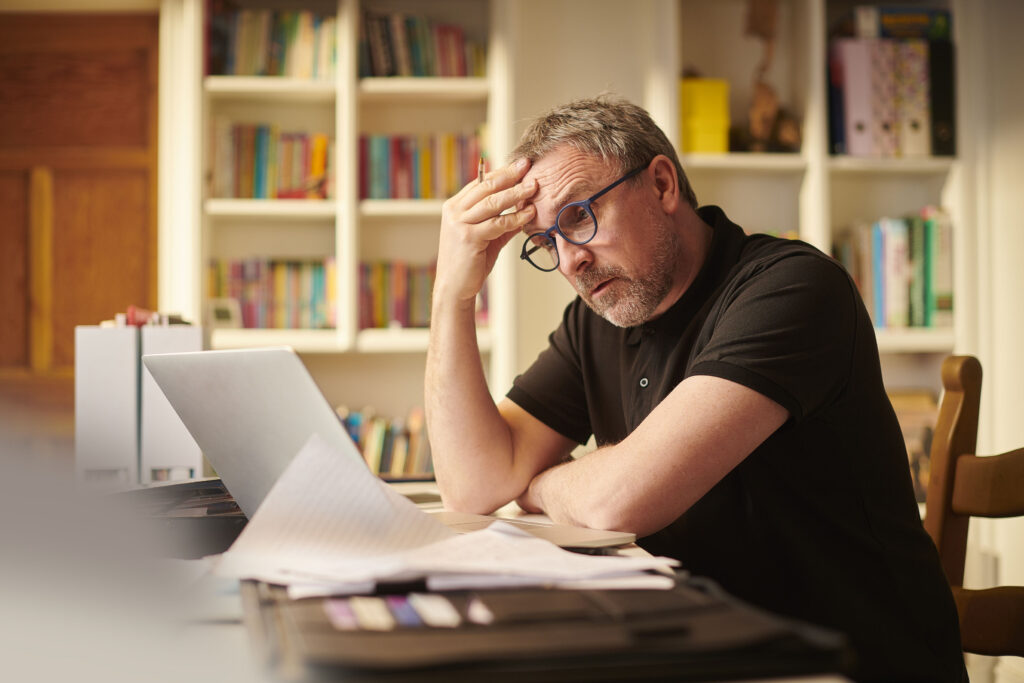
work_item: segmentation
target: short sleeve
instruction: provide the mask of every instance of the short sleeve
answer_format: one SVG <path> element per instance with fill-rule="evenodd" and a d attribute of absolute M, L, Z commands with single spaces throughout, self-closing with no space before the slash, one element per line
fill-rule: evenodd
<path fill-rule="evenodd" d="M 587 410 L 587 402 L 578 349 L 580 310 L 581 302 L 577 299 L 566 308 L 561 325 L 549 336 L 549 345 L 526 371 L 515 379 L 507 397 L 542 422 L 564 436 L 582 444 L 587 442 L 592 431 Z"/>
<path fill-rule="evenodd" d="M 799 252 L 751 265 L 749 276 L 735 280 L 731 290 L 720 299 L 713 315 L 708 338 L 692 364 L 690 374 L 718 376 L 747 386 L 774 400 L 789 411 L 798 422 L 837 398 L 848 381 L 862 304 L 848 275 L 837 263 L 819 254 Z"/>

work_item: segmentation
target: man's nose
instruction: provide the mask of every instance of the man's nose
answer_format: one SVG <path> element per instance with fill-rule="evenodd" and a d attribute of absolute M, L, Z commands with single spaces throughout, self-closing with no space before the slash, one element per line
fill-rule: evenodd
<path fill-rule="evenodd" d="M 568 277 L 572 276 L 580 272 L 593 262 L 593 255 L 587 244 L 579 245 L 573 243 L 566 240 L 560 235 L 556 235 L 555 239 L 557 248 L 559 252 L 559 271 Z"/>

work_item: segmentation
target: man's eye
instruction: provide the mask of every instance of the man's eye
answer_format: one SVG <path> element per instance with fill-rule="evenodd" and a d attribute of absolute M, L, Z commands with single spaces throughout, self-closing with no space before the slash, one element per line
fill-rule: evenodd
<path fill-rule="evenodd" d="M 575 206 L 570 212 L 570 225 L 576 226 L 584 222 L 589 221 L 589 215 L 583 207 Z"/>

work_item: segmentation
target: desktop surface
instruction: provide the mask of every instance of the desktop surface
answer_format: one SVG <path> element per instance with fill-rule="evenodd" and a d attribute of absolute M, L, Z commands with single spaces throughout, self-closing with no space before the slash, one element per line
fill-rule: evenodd
<path fill-rule="evenodd" d="M 527 648 L 514 657 L 516 665 L 500 661 L 487 664 L 466 653 L 494 646 L 495 638 L 508 640 L 494 629 L 489 636 L 480 626 L 466 625 L 461 632 L 417 632 L 406 629 L 387 634 L 367 632 L 345 634 L 334 629 L 325 616 L 323 598 L 297 602 L 285 599 L 280 588 L 218 578 L 208 573 L 209 559 L 182 563 L 203 577 L 194 584 L 187 627 L 178 634 L 182 642 L 173 646 L 192 652 L 204 671 L 225 679 L 244 681 L 285 680 L 310 681 L 335 680 L 458 680 L 452 672 L 463 672 L 463 680 L 570 680 L 617 680 L 629 673 L 630 679 L 665 678 L 656 652 L 640 658 L 622 643 L 627 634 L 613 624 L 598 624 L 586 639 L 611 653 L 616 646 L 623 656 L 590 652 L 567 668 L 565 651 L 552 650 L 548 659 L 539 656 L 524 664 L 522 653 L 536 651 L 539 643 L 563 643 L 584 624 L 515 624 L 510 633 L 520 640 L 500 645 L 499 650 L 515 653 L 518 646 Z M 763 677 L 807 683 L 838 683 L 847 679 L 837 675 L 801 675 L 785 678 L 788 673 L 835 670 L 831 665 L 814 659 L 822 654 L 807 653 L 803 668 L 800 661 L 751 661 L 751 667 L 730 669 L 732 677 L 715 668 L 717 662 L 674 662 L 670 665 L 688 673 L 670 676 L 676 680 L 757 680 Z M 151 495 L 150 509 L 197 510 L 201 496 L 213 505 L 223 507 L 223 500 L 208 482 L 193 484 L 194 500 L 178 500 L 169 486 L 136 493 L 142 496 Z M 392 486 L 427 511 L 442 509 L 435 482 L 399 482 Z M 425 666 L 411 659 L 396 669 L 386 665 L 393 652 L 402 652 L 413 658 L 417 652 L 447 652 L 454 660 Z M 270 622 L 282 617 L 292 630 L 290 636 L 281 640 L 282 628 Z M 216 515 L 195 515 L 190 518 L 193 522 L 217 524 Z M 524 516 L 516 506 L 506 506 L 498 516 Z M 638 546 L 631 545 L 618 551 L 624 554 L 645 554 Z M 456 593 L 451 600 L 465 608 L 465 593 Z M 362 664 L 377 662 L 379 666 L 349 666 L 363 655 Z M 378 660 L 364 658 L 377 647 Z M 659 594 L 655 600 L 665 600 L 666 594 Z"/>

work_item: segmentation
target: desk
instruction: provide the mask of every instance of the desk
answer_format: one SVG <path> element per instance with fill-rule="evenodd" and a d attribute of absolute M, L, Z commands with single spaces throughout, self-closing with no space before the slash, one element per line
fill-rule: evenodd
<path fill-rule="evenodd" d="M 191 604 L 193 608 L 185 628 L 179 633 L 173 651 L 192 653 L 198 669 L 191 671 L 190 675 L 200 672 L 211 680 L 262 681 L 282 680 L 280 675 L 272 675 L 260 662 L 260 648 L 254 643 L 243 622 L 242 600 L 236 583 L 204 574 L 193 586 Z M 394 487 L 405 495 L 428 497 L 437 490 L 433 483 L 400 483 Z M 785 680 L 806 683 L 840 683 L 846 679 L 836 676 L 812 676 L 771 680 L 778 681 Z M 287 668 L 286 680 L 322 680 L 299 668 Z M 522 512 L 512 505 L 501 511 L 502 516 L 520 516 Z M 186 571 L 203 569 L 203 565 L 198 563 L 184 563 L 180 566 Z M 438 501 L 427 500 L 420 505 L 428 509 L 441 507 Z M 629 554 L 645 554 L 642 549 L 634 545 L 622 551 Z"/>

